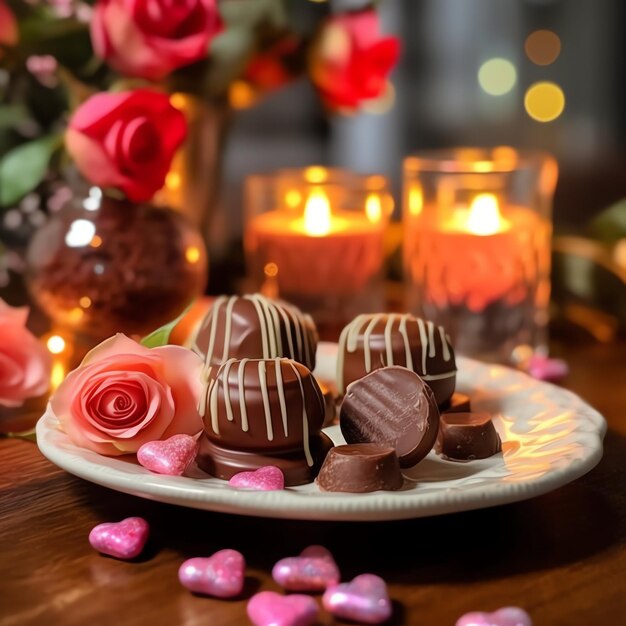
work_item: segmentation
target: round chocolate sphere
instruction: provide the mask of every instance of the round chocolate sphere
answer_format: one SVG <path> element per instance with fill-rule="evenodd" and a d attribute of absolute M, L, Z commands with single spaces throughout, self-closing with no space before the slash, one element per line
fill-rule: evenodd
<path fill-rule="evenodd" d="M 394 365 L 402 366 L 412 370 L 420 376 L 432 390 L 439 406 L 445 405 L 450 399 L 454 391 L 456 382 L 456 367 L 453 349 L 444 328 L 433 323 L 408 314 L 379 314 L 360 315 L 343 329 L 339 341 L 337 367 L 337 381 L 340 395 L 344 393 L 348 384 L 379 368 Z"/>
<path fill-rule="evenodd" d="M 320 431 L 325 417 L 325 402 L 321 391 L 311 372 L 301 364 L 289 359 L 232 359 L 223 364 L 207 385 L 206 395 L 200 409 L 204 416 L 205 432 L 208 439 L 221 447 L 270 455 L 283 452 L 301 451 L 310 456 L 308 448 L 311 437 Z"/>
<path fill-rule="evenodd" d="M 193 337 L 191 348 L 198 354 L 205 359 L 207 366 L 218 366 L 232 358 L 271 359 L 281 357 L 292 359 L 304 365 L 310 370 L 314 369 L 317 344 L 317 332 L 313 320 L 294 306 L 284 302 L 269 299 L 259 294 L 239 296 L 222 296 L 217 298 Z"/>

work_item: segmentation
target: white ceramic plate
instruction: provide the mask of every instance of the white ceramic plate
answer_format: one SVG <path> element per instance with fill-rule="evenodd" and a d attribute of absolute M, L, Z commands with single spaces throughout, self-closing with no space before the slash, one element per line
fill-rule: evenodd
<path fill-rule="evenodd" d="M 56 418 L 48 411 L 37 424 L 37 440 L 42 453 L 51 461 L 70 473 L 106 487 L 153 500 L 202 509 L 266 517 L 319 520 L 388 520 L 421 517 L 492 506 L 531 498 L 559 487 L 583 475 L 597 464 L 602 454 L 602 441 L 606 428 L 603 417 L 573 393 L 549 384 L 536 381 L 519 372 L 505 367 L 489 365 L 465 358 L 458 358 L 458 389 L 470 395 L 473 408 L 494 414 L 494 423 L 502 439 L 504 452 L 489 459 L 463 463 L 442 460 L 434 452 L 406 474 L 405 486 L 401 491 L 363 494 L 341 494 L 323 493 L 313 484 L 271 492 L 240 491 L 232 488 L 219 479 L 163 476 L 152 473 L 130 460 L 104 457 L 73 445 L 65 434 L 59 430 Z M 317 374 L 324 379 L 334 379 L 336 344 L 321 343 L 319 348 Z M 343 442 L 337 426 L 326 430 L 336 443 Z"/>

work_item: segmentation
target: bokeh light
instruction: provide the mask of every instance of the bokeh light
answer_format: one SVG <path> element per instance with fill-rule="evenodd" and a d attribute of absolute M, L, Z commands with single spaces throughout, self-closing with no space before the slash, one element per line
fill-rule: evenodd
<path fill-rule="evenodd" d="M 525 108 L 529 116 L 533 119 L 540 122 L 549 122 L 559 118 L 565 107 L 565 96 L 563 91 L 560 86 L 552 82 L 546 81 L 534 83 L 526 92 L 524 102 Z"/>
<path fill-rule="evenodd" d="M 66 344 L 65 340 L 61 336 L 57 335 L 53 335 L 48 338 L 46 344 L 48 349 L 50 353 L 55 354 L 61 354 L 65 350 Z"/>
<path fill-rule="evenodd" d="M 524 46 L 526 54 L 531 61 L 537 65 L 543 66 L 552 64 L 559 56 L 561 49 L 561 42 L 559 36 L 552 31 L 543 29 L 532 32 L 527 38 Z"/>
<path fill-rule="evenodd" d="M 255 91 L 249 83 L 241 80 L 236 80 L 231 84 L 228 95 L 230 104 L 233 109 L 239 110 L 249 108 L 254 105 L 257 99 Z"/>
<path fill-rule="evenodd" d="M 517 72 L 515 67 L 511 61 L 503 58 L 493 58 L 484 62 L 481 66 L 478 72 L 478 80 L 481 87 L 487 94 L 495 96 L 503 95 L 511 91 L 515 85 L 517 80 Z"/>

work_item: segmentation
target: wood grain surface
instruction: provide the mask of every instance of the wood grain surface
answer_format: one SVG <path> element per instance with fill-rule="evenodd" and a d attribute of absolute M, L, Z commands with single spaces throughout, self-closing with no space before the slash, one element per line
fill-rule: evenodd
<path fill-rule="evenodd" d="M 269 573 L 277 559 L 296 554 L 311 543 L 323 544 L 333 552 L 345 579 L 369 571 L 385 577 L 396 609 L 391 623 L 430 626 L 452 626 L 461 614 L 470 610 L 491 610 L 504 605 L 520 605 L 530 612 L 536 626 L 617 626 L 626 623 L 626 379 L 626 344 L 583 344 L 559 348 L 573 369 L 565 384 L 603 412 L 609 423 L 605 455 L 599 466 L 584 478 L 542 497 L 506 506 L 433 518 L 389 523 L 336 523 L 265 520 L 197 511 L 143 500 L 105 489 L 68 475 L 45 460 L 32 442 L 0 439 L 0 623 L 4 626 L 35 624 L 79 626 L 166 625 L 246 625 L 246 601 L 258 589 L 278 590 Z M 240 600 L 222 601 L 192 595 L 177 583 L 177 569 L 185 558 L 207 555 L 226 547 L 243 551 L 249 565 L 246 589 Z M 91 549 L 86 538 L 93 525 L 137 515 L 148 519 L 153 533 L 145 554 L 130 564 L 101 556 Z M 322 613 L 320 624 L 335 624 L 329 615 Z"/>

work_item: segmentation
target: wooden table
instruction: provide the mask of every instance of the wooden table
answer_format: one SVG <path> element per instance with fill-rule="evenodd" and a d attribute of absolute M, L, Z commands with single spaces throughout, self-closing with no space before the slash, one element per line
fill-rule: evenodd
<path fill-rule="evenodd" d="M 531 612 L 537 626 L 616 626 L 626 623 L 626 362 L 626 344 L 592 344 L 560 349 L 573 369 L 565 384 L 582 395 L 605 415 L 610 425 L 604 459 L 594 471 L 574 483 L 534 500 L 489 509 L 426 519 L 389 523 L 332 523 L 264 520 L 191 510 L 155 503 L 107 490 L 68 475 L 45 460 L 31 442 L 0 440 L 0 625 L 36 624 L 77 626 L 158 625 L 176 626 L 245 624 L 246 599 L 258 589 L 278 589 L 268 574 L 275 561 L 314 543 L 326 545 L 335 555 L 345 579 L 366 571 L 385 577 L 396 607 L 392 623 L 431 626 L 453 626 L 457 618 L 468 610 L 492 610 L 503 605 L 519 605 Z M 186 557 L 206 555 L 225 547 L 240 549 L 247 558 L 249 579 L 242 600 L 223 601 L 193 596 L 177 583 L 177 568 Z M 100 556 L 91 549 L 86 539 L 93 525 L 138 514 L 151 522 L 153 536 L 146 554 L 138 562 L 128 563 Z M 321 624 L 335 623 L 325 613 Z"/>

